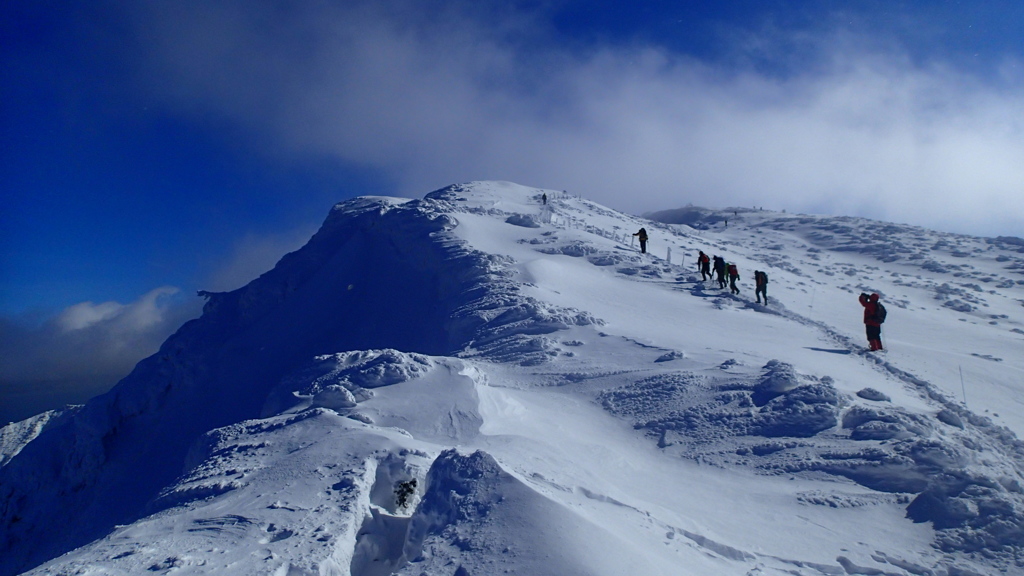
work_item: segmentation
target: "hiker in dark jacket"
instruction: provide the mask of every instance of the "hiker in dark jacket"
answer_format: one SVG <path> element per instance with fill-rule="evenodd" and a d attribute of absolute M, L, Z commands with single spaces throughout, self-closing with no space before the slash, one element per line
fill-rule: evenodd
<path fill-rule="evenodd" d="M 714 270 L 720 289 L 724 289 L 726 284 L 726 267 L 724 259 L 718 256 L 713 256 L 714 264 Z"/>
<path fill-rule="evenodd" d="M 730 282 L 730 287 L 731 293 L 739 295 L 740 291 L 736 285 L 736 281 L 740 279 L 737 268 L 735 264 L 728 264 L 728 271 Z"/>
<path fill-rule="evenodd" d="M 865 325 L 867 338 L 872 352 L 884 349 L 880 338 L 881 321 L 879 317 L 879 296 L 876 292 L 870 295 L 862 292 L 859 297 L 860 302 L 864 308 L 864 314 L 863 321 Z"/>
<path fill-rule="evenodd" d="M 699 251 L 699 255 L 697 263 L 700 271 L 702 275 L 702 281 L 706 281 L 710 277 L 712 277 L 710 270 L 710 259 L 703 251 Z"/>
<path fill-rule="evenodd" d="M 638 236 L 641 250 L 641 253 L 646 253 L 646 246 L 648 238 L 647 231 L 642 227 L 638 232 L 633 234 L 633 236 Z"/>
<path fill-rule="evenodd" d="M 755 271 L 755 282 L 756 286 L 755 293 L 757 297 L 757 302 L 761 304 L 761 295 L 764 295 L 764 304 L 768 305 L 768 300 L 766 291 L 767 289 L 768 278 L 766 273 L 762 271 Z"/>

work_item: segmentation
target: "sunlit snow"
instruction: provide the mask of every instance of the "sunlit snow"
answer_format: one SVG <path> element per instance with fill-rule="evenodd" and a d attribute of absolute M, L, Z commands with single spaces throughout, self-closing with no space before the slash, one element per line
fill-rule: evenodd
<path fill-rule="evenodd" d="M 982 239 L 860 219 L 784 214 L 753 209 L 688 209 L 655 215 L 669 224 L 621 214 L 569 193 L 500 182 L 476 182 L 435 191 L 420 201 L 370 196 L 338 204 L 310 243 L 240 290 L 210 294 L 202 318 L 188 323 L 112 391 L 80 407 L 12 424 L 0 430 L 0 575 L 203 574 L 477 576 L 486 575 L 934 575 L 1009 574 L 1024 571 L 1024 305 L 1024 244 L 1014 238 Z M 878 292 L 889 311 L 882 335 L 885 352 L 867 352 L 858 296 Z M 699 279 L 697 250 L 723 257 L 740 269 L 739 296 Z M 754 302 L 754 269 L 769 273 L 768 306 Z M 651 237 L 647 254 L 640 254 L 632 234 L 644 226 Z"/>

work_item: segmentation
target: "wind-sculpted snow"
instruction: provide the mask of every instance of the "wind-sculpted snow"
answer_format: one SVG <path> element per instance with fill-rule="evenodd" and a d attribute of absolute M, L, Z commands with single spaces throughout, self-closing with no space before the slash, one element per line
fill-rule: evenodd
<path fill-rule="evenodd" d="M 583 257 L 595 254 L 602 253 L 605 257 L 600 261 L 604 262 L 609 255 L 607 252 L 601 252 L 597 247 L 587 243 L 579 241 L 574 241 L 559 246 L 553 247 L 538 248 L 538 251 L 545 254 L 560 254 L 575 257 Z M 632 261 L 639 262 L 639 259 L 634 256 Z M 620 261 L 624 260 L 628 257 L 623 257 Z"/>
<path fill-rule="evenodd" d="M 799 377 L 789 364 L 773 361 L 765 366 L 763 375 L 754 383 L 732 380 L 721 382 L 700 378 L 698 386 L 688 385 L 698 376 L 692 375 L 668 374 L 655 376 L 639 381 L 624 389 L 604 393 L 600 399 L 606 408 L 616 414 L 630 414 L 646 420 L 638 420 L 636 426 L 659 436 L 663 445 L 672 442 L 674 438 L 683 437 L 701 443 L 725 440 L 732 442 L 736 436 L 808 438 L 836 426 L 841 399 L 827 376 L 820 380 Z"/>
<path fill-rule="evenodd" d="M 816 377 L 798 374 L 791 365 L 773 360 L 764 366 L 760 375 L 741 377 L 686 373 L 667 373 L 645 378 L 625 387 L 604 392 L 599 399 L 608 411 L 629 418 L 663 447 L 683 457 L 719 466 L 734 465 L 753 466 L 764 474 L 825 473 L 850 480 L 879 492 L 901 494 L 911 520 L 932 523 L 939 533 L 937 544 L 943 551 L 973 551 L 1018 566 L 1024 557 L 1024 492 L 1018 462 L 1007 458 L 994 467 L 991 461 L 1001 450 L 966 430 L 971 427 L 951 412 L 939 412 L 933 420 L 884 404 L 889 400 L 868 392 L 870 404 L 860 404 L 836 391 L 829 376 Z M 977 471 L 977 464 L 987 461 L 987 472 Z"/>
<path fill-rule="evenodd" d="M 424 375 L 435 366 L 428 356 L 391 350 L 375 350 L 371 351 L 358 351 L 319 356 L 307 366 L 286 377 L 280 386 L 271 391 L 262 412 L 266 417 L 287 411 L 296 412 L 312 407 L 323 407 L 338 410 L 348 409 L 372 397 L 371 389 L 403 382 Z"/>
<path fill-rule="evenodd" d="M 156 511 L 206 499 L 248 486 L 256 474 L 267 468 L 267 463 L 275 449 L 274 442 L 268 440 L 274 432 L 296 424 L 308 418 L 315 418 L 327 413 L 320 410 L 310 410 L 304 412 L 247 421 L 234 425 L 213 430 L 204 435 L 193 445 L 184 461 L 184 469 L 188 472 L 168 489 L 163 491 L 151 504 L 148 511 Z"/>
<path fill-rule="evenodd" d="M 964 470 L 951 470 L 931 478 L 926 489 L 918 495 L 908 507 L 908 516 L 918 522 L 930 522 L 939 530 L 938 545 L 943 551 L 952 552 L 964 551 L 986 555 L 1000 555 L 1014 557 L 1019 561 L 1024 535 L 1024 488 L 1018 480 L 1009 478 L 994 478 Z"/>
<path fill-rule="evenodd" d="M 456 311 L 454 318 L 460 320 L 468 318 L 478 323 L 477 334 L 463 354 L 470 357 L 479 356 L 498 362 L 528 365 L 542 364 L 558 354 L 552 340 L 545 335 L 574 326 L 600 325 L 601 321 L 588 313 L 576 310 L 550 306 L 530 298 L 517 299 L 515 305 L 509 305 L 500 297 L 474 300 L 468 306 Z M 496 300 L 502 304 L 498 307 L 492 308 Z"/>

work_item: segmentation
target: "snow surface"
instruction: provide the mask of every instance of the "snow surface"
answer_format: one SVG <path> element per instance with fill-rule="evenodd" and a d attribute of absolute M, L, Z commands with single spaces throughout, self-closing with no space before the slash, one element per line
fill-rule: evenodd
<path fill-rule="evenodd" d="M 422 200 L 369 197 L 339 203 L 310 242 L 241 290 L 209 294 L 203 317 L 188 323 L 110 392 L 62 413 L 48 413 L 0 429 L 0 574 L 132 574 L 413 575 L 805 575 L 874 574 L 947 576 L 1024 573 L 1024 401 L 1020 392 L 1024 365 L 1024 243 L 1012 238 L 981 239 L 859 219 L 784 214 L 748 209 L 675 211 L 673 225 L 625 215 L 568 194 L 499 182 L 476 182 L 435 191 Z M 879 292 L 890 313 L 882 333 L 886 352 L 865 353 L 859 292 Z M 698 248 L 738 264 L 742 280 L 737 297 L 701 280 L 694 264 Z M 753 302 L 753 269 L 768 271 L 770 305 Z M 641 255 L 630 241 L 642 225 L 650 232 L 649 254 Z"/>

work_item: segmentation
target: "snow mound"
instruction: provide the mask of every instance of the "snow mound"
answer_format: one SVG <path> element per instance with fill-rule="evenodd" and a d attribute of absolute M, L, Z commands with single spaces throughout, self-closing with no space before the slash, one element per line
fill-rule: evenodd
<path fill-rule="evenodd" d="M 917 522 L 930 522 L 939 531 L 937 546 L 945 552 L 962 551 L 1012 559 L 1018 567 L 1024 559 L 1024 489 L 1018 480 L 1009 478 L 996 478 L 963 470 L 950 470 L 937 475 L 931 479 L 927 488 L 919 494 L 907 508 L 907 516 Z"/>
<path fill-rule="evenodd" d="M 887 395 L 873 388 L 868 387 L 858 391 L 857 396 L 867 400 L 870 400 L 878 402 L 891 402 L 891 398 Z"/>
<path fill-rule="evenodd" d="M 613 413 L 648 418 L 636 423 L 637 427 L 659 435 L 665 443 L 667 437 L 683 437 L 709 440 L 746 436 L 807 438 L 836 426 L 839 409 L 844 402 L 828 377 L 817 379 L 798 376 L 791 365 L 773 360 L 764 367 L 764 372 L 754 385 L 731 379 L 721 382 L 694 374 L 671 373 L 652 376 L 624 388 L 603 393 L 601 399 L 605 407 Z"/>
<path fill-rule="evenodd" d="M 650 570 L 644 558 L 628 553 L 613 535 L 566 508 L 554 503 L 503 469 L 492 456 L 480 450 L 464 456 L 453 449 L 439 454 L 428 472 L 421 501 L 406 524 L 390 522 L 407 529 L 389 532 L 387 520 L 380 514 L 371 517 L 363 527 L 351 571 L 353 576 L 444 574 L 474 575 L 495 573 L 496 569 L 510 573 L 559 576 L 617 572 L 632 567 L 641 571 Z M 385 545 L 385 534 L 397 540 Z"/>
<path fill-rule="evenodd" d="M 521 214 L 513 214 L 506 218 L 505 222 L 509 224 L 526 228 L 539 228 L 540 224 L 536 220 L 533 215 Z"/>

